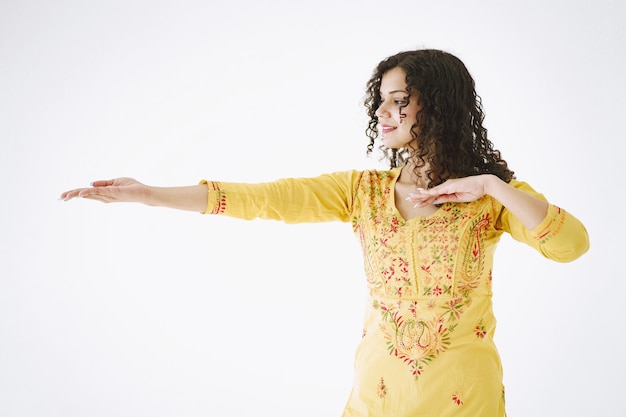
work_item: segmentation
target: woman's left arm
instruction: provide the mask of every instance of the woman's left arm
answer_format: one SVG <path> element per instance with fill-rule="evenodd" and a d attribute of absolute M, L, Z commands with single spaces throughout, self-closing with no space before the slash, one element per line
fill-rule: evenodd
<path fill-rule="evenodd" d="M 447 202 L 468 202 L 473 201 L 485 195 L 489 195 L 498 201 L 505 207 L 529 230 L 535 229 L 546 217 L 549 204 L 545 201 L 528 194 L 506 183 L 493 174 L 480 175 L 448 180 L 442 184 L 427 190 L 419 190 L 415 193 L 411 193 L 407 199 L 417 203 L 416 206 L 424 206 L 428 204 L 439 204 Z"/>
<path fill-rule="evenodd" d="M 500 215 L 497 221 L 497 227 L 507 231 L 517 240 L 525 242 L 534 247 L 546 257 L 561 262 L 567 262 L 577 259 L 589 249 L 589 236 L 583 224 L 571 214 L 552 204 L 548 203 L 542 195 L 537 193 L 524 183 L 509 184 L 492 175 L 478 175 L 463 178 L 451 179 L 440 185 L 428 190 L 419 190 L 415 193 L 411 193 L 407 199 L 416 203 L 417 206 L 450 202 L 470 202 L 487 195 L 495 199 L 506 209 Z"/>
<path fill-rule="evenodd" d="M 526 193 L 510 185 L 503 181 L 495 175 L 485 175 L 485 193 L 496 199 L 505 207 L 529 230 L 533 230 L 544 220 L 548 212 L 549 203 Z"/>

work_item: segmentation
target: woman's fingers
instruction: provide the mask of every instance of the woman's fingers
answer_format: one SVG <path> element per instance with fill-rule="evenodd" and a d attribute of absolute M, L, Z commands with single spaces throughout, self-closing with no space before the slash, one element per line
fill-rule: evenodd
<path fill-rule="evenodd" d="M 449 202 L 456 203 L 473 201 L 479 198 L 485 194 L 484 189 L 484 176 L 473 176 L 464 178 L 450 179 L 443 183 L 430 189 L 418 189 L 413 193 L 409 193 L 407 200 L 415 202 L 417 208 L 429 204 L 439 204 Z"/>
<path fill-rule="evenodd" d="M 94 181 L 89 188 L 80 188 L 63 192 L 60 198 L 67 201 L 73 198 L 85 198 L 105 202 L 140 202 L 145 196 L 146 186 L 132 178 L 121 177 L 115 179 Z"/>
<path fill-rule="evenodd" d="M 84 189 L 73 189 L 75 190 L 71 190 L 64 192 L 60 195 L 60 199 L 66 201 L 79 196 L 80 191 Z"/>
<path fill-rule="evenodd" d="M 415 203 L 414 208 L 422 207 L 429 204 L 440 204 L 448 202 L 464 202 L 471 201 L 477 197 L 471 196 L 467 196 L 454 192 L 446 193 L 445 190 L 438 189 L 440 190 L 430 189 L 432 190 L 419 190 L 415 193 L 409 193 L 406 200 Z"/>
<path fill-rule="evenodd" d="M 421 189 L 417 189 L 415 193 L 411 192 L 406 198 L 407 201 L 414 203 L 414 208 L 422 207 L 431 203 L 438 198 L 438 195 L 432 195 L 425 193 L 425 190 Z"/>
<path fill-rule="evenodd" d="M 109 186 L 114 184 L 115 180 L 99 180 L 91 183 L 92 187 L 98 187 Z"/>
<path fill-rule="evenodd" d="M 99 187 L 105 187 L 109 186 L 113 184 L 114 180 L 99 180 L 92 183 L 92 187 L 86 188 L 79 188 L 63 192 L 60 196 L 60 199 L 65 200 L 70 200 L 74 198 L 91 198 L 95 195 L 99 195 Z"/>

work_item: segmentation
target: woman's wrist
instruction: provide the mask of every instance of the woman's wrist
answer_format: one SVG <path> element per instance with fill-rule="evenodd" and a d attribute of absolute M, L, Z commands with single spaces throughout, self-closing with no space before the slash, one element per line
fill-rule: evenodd
<path fill-rule="evenodd" d="M 165 205 L 162 197 L 159 192 L 162 188 L 150 186 L 146 186 L 143 194 L 142 192 L 142 199 L 141 203 L 151 206 L 163 206 Z"/>
<path fill-rule="evenodd" d="M 493 174 L 484 174 L 481 176 L 483 179 L 483 188 L 485 195 L 488 195 L 497 199 L 497 194 L 498 194 L 497 190 L 504 184 L 505 184 L 500 178 Z"/>

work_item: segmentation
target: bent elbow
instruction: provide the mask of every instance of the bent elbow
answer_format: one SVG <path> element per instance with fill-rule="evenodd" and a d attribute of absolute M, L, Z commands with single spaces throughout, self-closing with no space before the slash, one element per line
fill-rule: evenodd
<path fill-rule="evenodd" d="M 585 234 L 579 238 L 570 240 L 567 244 L 553 250 L 547 248 L 543 248 L 540 250 L 543 256 L 549 259 L 562 263 L 567 263 L 575 261 L 583 255 L 589 250 L 590 246 L 589 237 L 585 231 Z"/>

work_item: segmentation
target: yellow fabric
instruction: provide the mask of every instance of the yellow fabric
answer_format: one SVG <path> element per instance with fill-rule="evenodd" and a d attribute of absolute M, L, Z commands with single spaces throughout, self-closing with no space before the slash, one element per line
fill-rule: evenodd
<path fill-rule="evenodd" d="M 529 231 L 497 201 L 487 196 L 471 203 L 443 204 L 433 215 L 404 220 L 395 207 L 394 188 L 401 169 L 387 171 L 341 172 L 313 178 L 287 179 L 261 184 L 243 184 L 202 181 L 210 188 L 206 213 L 221 214 L 245 219 L 262 218 L 290 222 L 349 221 L 363 249 L 365 277 L 369 290 L 369 301 L 364 320 L 363 337 L 356 351 L 353 388 L 342 417 L 432 417 L 501 417 L 505 415 L 501 364 L 493 339 L 496 323 L 492 310 L 491 273 L 495 246 L 504 232 L 538 250 L 543 256 L 561 262 L 573 261 L 588 249 L 588 237 L 585 228 L 574 216 L 551 204 L 547 216 L 535 230 Z M 511 181 L 512 186 L 543 199 L 525 182 Z"/>

